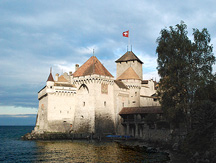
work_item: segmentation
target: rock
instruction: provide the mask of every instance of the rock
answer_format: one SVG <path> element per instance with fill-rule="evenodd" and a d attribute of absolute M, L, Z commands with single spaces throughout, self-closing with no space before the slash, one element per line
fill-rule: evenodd
<path fill-rule="evenodd" d="M 174 143 L 172 147 L 173 150 L 176 151 L 179 149 L 179 144 L 178 143 Z"/>
<path fill-rule="evenodd" d="M 204 155 L 204 159 L 209 159 L 210 157 L 210 152 L 208 151 L 206 151 Z"/>
<path fill-rule="evenodd" d="M 158 152 L 156 148 L 151 147 L 147 147 L 146 151 L 149 153 L 154 153 Z"/>

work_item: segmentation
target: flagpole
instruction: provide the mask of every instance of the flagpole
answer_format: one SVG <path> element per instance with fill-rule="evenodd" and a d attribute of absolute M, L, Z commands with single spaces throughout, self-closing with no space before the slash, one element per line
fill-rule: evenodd
<path fill-rule="evenodd" d="M 128 49 L 130 46 L 130 34 L 128 29 Z"/>
<path fill-rule="evenodd" d="M 123 33 L 123 37 L 128 37 L 128 42 L 127 51 L 127 53 L 130 46 L 130 41 L 129 34 L 129 30 L 124 32 Z"/>

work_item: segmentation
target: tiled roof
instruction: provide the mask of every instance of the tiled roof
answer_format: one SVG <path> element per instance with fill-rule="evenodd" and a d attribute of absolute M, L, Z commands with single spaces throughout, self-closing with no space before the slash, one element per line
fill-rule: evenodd
<path fill-rule="evenodd" d="M 122 62 L 131 61 L 135 61 L 135 60 L 141 63 L 142 64 L 144 63 L 131 51 L 127 51 L 124 55 L 114 62 L 117 62 L 115 63 Z"/>
<path fill-rule="evenodd" d="M 100 75 L 114 77 L 111 74 L 101 63 L 95 56 L 92 56 L 90 59 L 85 62 L 82 66 L 77 69 L 78 70 L 74 72 L 73 76 L 76 77 L 89 75 L 96 74 Z"/>
<path fill-rule="evenodd" d="M 50 73 L 48 78 L 47 81 L 53 81 L 54 83 L 54 80 L 52 74 L 53 73 Z"/>
<path fill-rule="evenodd" d="M 58 82 L 68 82 L 68 79 L 67 81 L 63 75 L 62 75 L 58 78 Z"/>
<path fill-rule="evenodd" d="M 149 106 L 145 107 L 126 107 L 122 109 L 119 113 L 119 115 L 135 114 L 142 114 L 153 113 L 158 114 L 163 113 L 163 112 L 160 106 Z"/>
<path fill-rule="evenodd" d="M 116 83 L 119 88 L 128 89 L 128 88 L 123 82 L 119 80 L 115 80 L 114 82 Z"/>
<path fill-rule="evenodd" d="M 130 67 L 118 77 L 117 80 L 131 79 L 135 79 L 140 80 L 139 76 L 137 74 L 133 69 L 134 68 Z"/>

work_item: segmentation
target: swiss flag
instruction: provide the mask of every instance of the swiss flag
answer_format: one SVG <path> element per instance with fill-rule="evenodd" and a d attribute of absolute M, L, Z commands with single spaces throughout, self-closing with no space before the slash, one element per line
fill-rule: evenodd
<path fill-rule="evenodd" d="M 129 37 L 129 31 L 129 30 L 122 33 L 123 35 L 123 37 Z"/>

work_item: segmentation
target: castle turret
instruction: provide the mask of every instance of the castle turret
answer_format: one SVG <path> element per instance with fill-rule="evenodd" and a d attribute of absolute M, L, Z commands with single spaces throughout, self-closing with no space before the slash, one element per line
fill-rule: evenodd
<path fill-rule="evenodd" d="M 142 66 L 143 62 L 131 51 L 127 51 L 124 55 L 114 62 L 118 63 L 117 64 L 117 71 L 116 78 L 120 78 L 118 77 L 120 76 L 130 67 L 134 68 L 133 69 L 142 81 Z"/>
<path fill-rule="evenodd" d="M 55 86 L 54 85 L 54 81 L 51 71 L 47 80 L 47 86 Z M 51 87 L 49 87 L 49 88 L 50 88 Z"/>
<path fill-rule="evenodd" d="M 47 92 L 52 92 L 52 90 L 54 86 L 54 80 L 52 75 L 52 71 L 50 69 L 50 73 L 46 83 L 47 88 Z"/>

